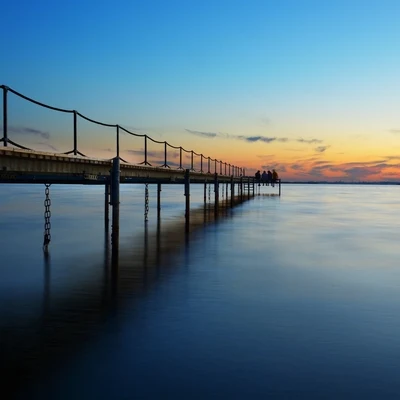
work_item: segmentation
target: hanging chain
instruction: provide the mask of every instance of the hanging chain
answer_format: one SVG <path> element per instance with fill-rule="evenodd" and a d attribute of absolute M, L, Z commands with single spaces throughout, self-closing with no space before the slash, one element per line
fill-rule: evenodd
<path fill-rule="evenodd" d="M 44 252 L 48 253 L 48 246 L 51 240 L 51 232 L 50 234 L 51 226 L 51 221 L 50 223 L 51 213 L 50 209 L 51 203 L 49 187 L 52 185 L 50 184 L 45 184 L 45 197 L 44 204 L 45 208 L 44 217 L 45 222 L 44 225 L 44 235 L 43 248 Z"/>
<path fill-rule="evenodd" d="M 149 221 L 148 220 L 149 204 L 149 192 L 148 185 L 146 182 L 145 187 L 145 212 L 144 214 L 145 218 L 145 222 Z"/>

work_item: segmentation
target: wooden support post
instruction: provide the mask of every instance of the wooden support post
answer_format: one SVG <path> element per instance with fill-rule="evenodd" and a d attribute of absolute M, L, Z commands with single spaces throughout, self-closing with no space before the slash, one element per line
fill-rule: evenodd
<path fill-rule="evenodd" d="M 219 188 L 218 175 L 216 172 L 214 175 L 214 189 L 215 199 L 214 206 L 215 216 L 216 218 L 218 214 L 219 200 Z"/>
<path fill-rule="evenodd" d="M 239 183 L 240 189 L 240 193 L 241 201 L 243 201 L 243 177 L 240 177 L 240 185 Z"/>
<path fill-rule="evenodd" d="M 248 194 L 248 198 L 250 198 L 250 176 L 248 179 L 248 188 L 247 186 L 248 192 L 247 190 Z"/>
<path fill-rule="evenodd" d="M 106 183 L 105 186 L 105 193 L 104 210 L 104 216 L 105 230 L 108 231 L 109 229 L 109 212 L 110 194 L 110 187 L 109 183 Z"/>
<path fill-rule="evenodd" d="M 279 196 L 281 196 L 281 179 L 279 179 Z"/>
<path fill-rule="evenodd" d="M 255 196 L 255 192 L 256 182 L 254 177 L 253 179 L 252 187 L 253 191 L 253 194 L 252 192 L 253 198 Z"/>
<path fill-rule="evenodd" d="M 185 201 L 185 231 L 187 232 L 189 231 L 190 217 L 190 171 L 189 169 L 185 169 L 184 184 L 184 194 L 186 198 Z"/>
<path fill-rule="evenodd" d="M 162 191 L 161 187 L 161 183 L 157 183 L 157 220 L 160 220 L 161 216 L 161 191 Z"/>
<path fill-rule="evenodd" d="M 111 194 L 112 216 L 112 257 L 113 265 L 118 265 L 119 240 L 119 222 L 120 208 L 119 210 L 120 202 L 120 160 L 118 156 L 113 159 L 112 171 L 111 176 L 112 189 Z"/>
<path fill-rule="evenodd" d="M 231 194 L 230 199 L 231 207 L 233 207 L 234 203 L 234 183 L 233 176 L 231 176 L 231 184 L 230 182 L 231 188 Z"/>
<path fill-rule="evenodd" d="M 207 179 L 204 183 L 204 204 L 206 204 L 207 198 Z"/>

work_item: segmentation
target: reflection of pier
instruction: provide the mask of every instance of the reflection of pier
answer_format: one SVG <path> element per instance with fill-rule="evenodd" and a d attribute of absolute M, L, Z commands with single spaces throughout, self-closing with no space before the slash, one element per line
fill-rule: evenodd
<path fill-rule="evenodd" d="M 44 282 L 42 314 L 37 316 L 34 322 L 28 323 L 21 321 L 21 326 L 25 326 L 24 330 L 12 331 L 8 328 L 2 328 L 1 343 L 3 379 L 6 387 L 12 391 L 21 386 L 30 378 L 35 379 L 43 373 L 47 376 L 48 370 L 62 361 L 71 352 L 78 350 L 86 341 L 95 336 L 98 329 L 106 319 L 115 316 L 115 311 L 123 309 L 126 300 L 133 302 L 134 298 L 146 295 L 148 289 L 174 271 L 177 255 L 190 253 L 190 243 L 198 234 L 202 234 L 205 226 L 231 217 L 230 199 L 220 201 L 217 214 L 213 203 L 207 203 L 202 207 L 191 211 L 189 227 L 185 218 L 174 222 L 164 224 L 159 220 L 153 231 L 145 224 L 143 232 L 132 237 L 132 246 L 121 247 L 118 260 L 112 260 L 109 236 L 105 234 L 104 264 L 98 266 L 99 275 L 103 278 L 82 282 L 78 281 L 68 297 L 63 300 L 53 300 L 56 296 L 51 287 L 51 255 L 44 253 Z M 237 197 L 233 200 L 236 207 L 249 199 Z"/>

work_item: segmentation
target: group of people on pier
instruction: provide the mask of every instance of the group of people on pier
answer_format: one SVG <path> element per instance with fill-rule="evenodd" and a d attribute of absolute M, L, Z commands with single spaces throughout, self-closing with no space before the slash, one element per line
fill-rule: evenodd
<path fill-rule="evenodd" d="M 262 183 L 263 187 L 265 185 L 269 186 L 271 184 L 272 188 L 278 180 L 279 179 L 278 174 L 273 168 L 272 173 L 269 169 L 267 173 L 265 169 L 261 175 L 260 170 L 258 170 L 255 174 L 255 178 L 259 185 Z"/>

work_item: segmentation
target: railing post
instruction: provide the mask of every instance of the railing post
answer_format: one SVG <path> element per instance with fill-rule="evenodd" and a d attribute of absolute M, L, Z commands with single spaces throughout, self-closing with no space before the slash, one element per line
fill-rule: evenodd
<path fill-rule="evenodd" d="M 182 147 L 180 147 L 180 165 L 179 169 L 183 169 L 182 166 Z"/>
<path fill-rule="evenodd" d="M 117 125 L 116 128 L 116 157 L 118 157 L 119 159 L 120 153 L 120 140 L 119 125 Z"/>
<path fill-rule="evenodd" d="M 214 159 L 214 173 L 217 174 L 217 159 Z"/>
<path fill-rule="evenodd" d="M 73 154 L 76 155 L 77 155 L 77 113 L 75 109 L 73 112 L 73 131 L 74 137 Z"/>
<path fill-rule="evenodd" d="M 201 154 L 201 167 L 200 172 L 203 173 L 203 154 Z"/>
<path fill-rule="evenodd" d="M 160 167 L 164 167 L 169 168 L 171 167 L 167 164 L 167 146 L 168 144 L 165 140 L 164 142 L 164 164 Z"/>
<path fill-rule="evenodd" d="M 4 86 L 2 86 L 3 92 L 3 137 L 0 141 L 3 141 L 3 146 L 6 147 L 8 146 L 8 123 L 7 119 L 8 115 L 7 106 L 7 97 L 8 87 Z"/>
<path fill-rule="evenodd" d="M 212 158 L 208 157 L 208 173 L 211 173 L 210 169 L 211 159 Z"/>
<path fill-rule="evenodd" d="M 218 162 L 220 163 L 220 175 L 222 175 L 222 161 Z"/>
<path fill-rule="evenodd" d="M 191 169 L 189 170 L 194 171 L 194 153 L 192 149 L 191 154 Z"/>
<path fill-rule="evenodd" d="M 138 164 L 141 165 L 142 165 L 142 164 L 151 166 L 152 165 L 148 162 L 147 157 L 147 135 L 144 135 L 144 161 Z"/>
<path fill-rule="evenodd" d="M 227 164 L 225 161 L 225 176 L 227 173 Z"/>

